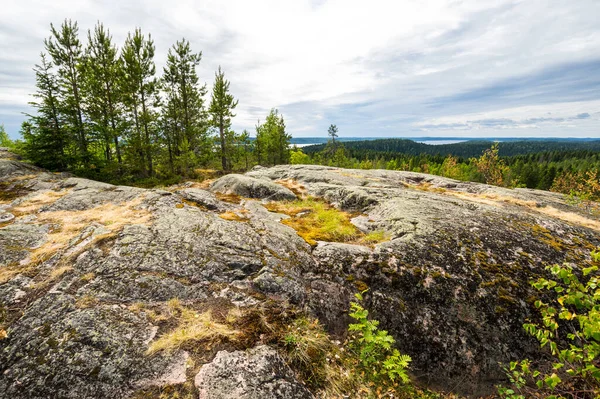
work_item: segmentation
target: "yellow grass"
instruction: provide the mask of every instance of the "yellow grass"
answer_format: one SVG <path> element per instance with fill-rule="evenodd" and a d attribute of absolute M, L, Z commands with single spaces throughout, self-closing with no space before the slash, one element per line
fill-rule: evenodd
<path fill-rule="evenodd" d="M 303 197 L 306 193 L 306 189 L 303 185 L 296 181 L 292 179 L 282 179 L 284 180 L 279 180 L 275 181 L 275 183 L 287 188 L 299 197 Z"/>
<path fill-rule="evenodd" d="M 221 201 L 227 202 L 235 204 L 240 204 L 243 198 L 236 194 L 230 193 L 231 194 L 226 194 L 218 192 L 214 194 L 216 195 L 215 196 Z"/>
<path fill-rule="evenodd" d="M 546 215 L 566 222 L 600 231 L 600 221 L 594 220 L 573 212 L 563 211 L 550 206 L 538 207 L 536 201 L 527 201 L 512 197 L 493 194 L 470 194 L 459 192 L 446 191 L 446 194 L 463 199 L 494 206 L 499 206 L 503 204 L 508 204 L 520 206 L 528 209 L 534 212 Z"/>
<path fill-rule="evenodd" d="M 16 275 L 33 271 L 36 266 L 46 261 L 56 253 L 67 248 L 73 239 L 77 237 L 83 229 L 93 223 L 101 224 L 108 232 L 95 236 L 89 244 L 93 244 L 99 240 L 115 234 L 127 224 L 145 224 L 150 221 L 151 215 L 148 211 L 135 209 L 143 199 L 139 197 L 126 203 L 118 204 L 108 203 L 90 209 L 79 211 L 53 211 L 37 213 L 36 223 L 55 225 L 59 226 L 49 232 L 46 242 L 41 246 L 32 250 L 26 261 L 0 269 L 0 283 L 4 283 Z M 10 210 L 15 213 L 28 214 L 38 211 L 42 206 L 51 204 L 68 192 L 61 192 L 47 191 L 39 194 Z M 58 268 L 53 273 L 65 272 L 65 270 Z"/>
<path fill-rule="evenodd" d="M 265 205 L 269 211 L 287 214 L 291 218 L 282 220 L 282 223 L 292 227 L 309 245 L 316 245 L 318 241 L 351 243 L 370 246 L 390 239 L 388 234 L 382 231 L 376 231 L 365 234 L 351 223 L 352 215 L 347 212 L 341 211 L 321 200 L 311 197 L 290 201 L 272 202 Z"/>
<path fill-rule="evenodd" d="M 57 268 L 52 270 L 49 277 L 52 280 L 59 278 L 66 273 L 73 270 L 74 269 L 70 266 L 61 266 Z"/>
<path fill-rule="evenodd" d="M 317 241 L 342 242 L 350 242 L 360 237 L 361 233 L 354 225 L 350 223 L 350 214 L 339 210 L 322 201 L 311 197 L 292 201 L 276 202 L 272 202 L 266 205 L 268 210 L 289 215 L 290 219 L 283 219 L 283 223 L 293 228 L 305 241 L 311 245 L 316 245 Z"/>
<path fill-rule="evenodd" d="M 225 324 L 219 323 L 214 320 L 210 311 L 199 313 L 191 309 L 171 304 L 170 307 L 177 306 L 180 313 L 179 318 L 179 325 L 173 330 L 162 335 L 150 345 L 146 353 L 150 355 L 160 351 L 170 352 L 182 348 L 182 346 L 191 342 L 202 342 L 209 347 L 218 343 L 229 340 L 236 340 L 240 332 Z"/>
<path fill-rule="evenodd" d="M 544 214 L 557 218 L 570 223 L 590 228 L 595 230 L 600 231 L 600 222 L 596 220 L 589 219 L 579 214 L 571 212 L 567 212 L 559 210 L 553 207 L 545 207 L 543 208 L 538 208 L 537 211 Z"/>
<path fill-rule="evenodd" d="M 97 298 L 91 295 L 84 295 L 76 300 L 75 306 L 81 309 L 85 309 L 93 307 L 97 305 L 99 301 Z"/>
<path fill-rule="evenodd" d="M 220 214 L 219 213 L 219 217 L 225 220 L 232 221 L 245 222 L 249 220 L 248 218 L 243 216 L 239 215 L 239 213 L 244 213 L 242 212 L 227 211 Z"/>
<path fill-rule="evenodd" d="M 11 208 L 11 212 L 16 215 L 31 214 L 39 211 L 42 206 L 53 204 L 57 200 L 70 192 L 70 190 L 56 191 L 44 191 L 39 193 L 20 204 Z"/>
<path fill-rule="evenodd" d="M 359 239 L 359 243 L 369 245 L 371 245 L 383 242 L 388 241 L 390 240 L 390 236 L 386 232 L 379 230 L 371 232 L 370 232 L 365 235 Z"/>

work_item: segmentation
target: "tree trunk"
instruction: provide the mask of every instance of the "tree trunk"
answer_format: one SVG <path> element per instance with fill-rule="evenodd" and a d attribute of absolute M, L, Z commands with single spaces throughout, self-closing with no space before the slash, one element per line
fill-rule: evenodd
<path fill-rule="evenodd" d="M 148 167 L 148 173 L 150 177 L 153 175 L 153 167 L 151 149 L 151 145 L 150 136 L 148 128 L 148 118 L 145 101 L 145 92 L 144 94 L 142 83 L 140 82 L 141 95 L 142 105 L 143 118 L 143 122 L 145 137 L 145 146 L 144 144 L 146 155 L 146 159 Z"/>
<path fill-rule="evenodd" d="M 222 117 L 219 124 L 220 135 L 221 145 L 221 149 L 222 167 L 224 171 L 228 171 L 227 159 L 226 157 L 225 148 L 226 146 L 224 132 L 224 125 Z"/>

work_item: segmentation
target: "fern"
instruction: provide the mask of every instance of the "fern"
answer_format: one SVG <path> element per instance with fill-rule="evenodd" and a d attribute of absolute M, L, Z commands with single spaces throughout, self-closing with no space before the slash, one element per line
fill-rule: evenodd
<path fill-rule="evenodd" d="M 398 380 L 405 384 L 410 381 L 407 372 L 411 360 L 410 356 L 401 354 L 397 349 L 393 348 L 395 340 L 387 331 L 378 329 L 379 321 L 368 319 L 369 312 L 360 303 L 364 300 L 361 293 L 354 294 L 359 302 L 351 302 L 350 316 L 358 322 L 349 325 L 350 339 L 349 346 L 357 356 L 359 363 L 358 367 L 363 371 L 364 378 L 371 382 L 384 385 L 389 383 L 393 384 Z"/>

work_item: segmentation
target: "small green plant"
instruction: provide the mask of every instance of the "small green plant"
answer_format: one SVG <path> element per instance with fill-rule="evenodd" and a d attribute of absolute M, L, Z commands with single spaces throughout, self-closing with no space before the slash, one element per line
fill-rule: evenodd
<path fill-rule="evenodd" d="M 351 302 L 351 311 L 349 315 L 357 322 L 349 325 L 350 338 L 349 347 L 357 356 L 358 362 L 357 366 L 360 370 L 363 377 L 369 382 L 376 384 L 387 385 L 394 384 L 399 380 L 405 384 L 410 381 L 407 372 L 408 367 L 411 360 L 410 356 L 401 354 L 397 349 L 393 348 L 396 340 L 384 330 L 380 330 L 378 320 L 368 320 L 368 312 L 361 304 L 364 296 L 360 293 L 356 293 L 357 302 Z"/>
<path fill-rule="evenodd" d="M 541 278 L 531 283 L 534 288 L 541 291 L 553 291 L 557 297 L 550 303 L 546 303 L 541 300 L 536 301 L 535 305 L 540 311 L 542 318 L 542 324 L 530 323 L 524 324 L 525 330 L 539 341 L 542 348 L 548 348 L 553 358 L 551 364 L 534 369 L 530 360 L 511 362 L 506 371 L 513 387 L 499 387 L 499 393 L 503 398 L 520 399 L 532 397 L 559 398 L 600 398 L 600 275 L 597 270 L 600 259 L 600 252 L 592 252 L 593 265 L 581 270 L 585 283 L 581 281 L 570 265 L 554 265 L 547 268 L 556 279 L 547 279 Z M 564 326 L 559 326 L 559 320 L 563 321 Z"/>

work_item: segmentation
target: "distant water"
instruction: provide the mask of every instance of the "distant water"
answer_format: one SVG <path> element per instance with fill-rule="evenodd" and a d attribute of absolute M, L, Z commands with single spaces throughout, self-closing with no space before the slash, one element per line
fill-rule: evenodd
<path fill-rule="evenodd" d="M 416 141 L 417 143 L 421 143 L 431 145 L 439 145 L 454 144 L 464 142 L 469 140 L 425 140 L 423 141 Z"/>

